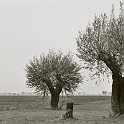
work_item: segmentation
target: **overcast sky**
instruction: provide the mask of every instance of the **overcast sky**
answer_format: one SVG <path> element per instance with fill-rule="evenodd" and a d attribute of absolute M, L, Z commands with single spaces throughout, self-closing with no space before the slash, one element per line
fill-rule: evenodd
<path fill-rule="evenodd" d="M 24 71 L 26 63 L 28 63 L 30 59 L 32 59 L 34 55 L 38 56 L 42 53 L 47 53 L 49 49 L 54 49 L 56 50 L 61 49 L 65 53 L 70 50 L 76 54 L 76 42 L 75 38 L 78 37 L 78 30 L 85 31 L 85 27 L 93 20 L 95 14 L 108 13 L 106 14 L 110 15 L 112 4 L 115 4 L 115 13 L 118 14 L 119 10 L 119 0 L 0 0 L 0 92 L 20 92 L 24 91 L 26 92 L 30 92 L 30 90 L 25 84 L 26 80 L 25 75 L 25 71 Z M 84 90 L 88 93 L 95 93 L 100 92 L 103 90 L 111 91 L 111 84 L 103 82 L 98 86 L 93 82 L 86 82 L 79 88 Z M 88 75 L 88 72 L 85 72 L 85 75 Z"/>

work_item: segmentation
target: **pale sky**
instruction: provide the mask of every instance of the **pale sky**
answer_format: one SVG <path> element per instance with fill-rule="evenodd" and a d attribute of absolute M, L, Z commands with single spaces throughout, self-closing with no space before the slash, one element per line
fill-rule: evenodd
<path fill-rule="evenodd" d="M 78 37 L 78 30 L 85 31 L 85 27 L 93 20 L 95 14 L 107 13 L 109 17 L 113 3 L 115 6 L 115 12 L 118 13 L 119 9 L 119 0 L 0 0 L 0 92 L 17 92 L 19 93 L 23 91 L 28 92 L 32 91 L 25 85 L 26 80 L 25 73 L 25 66 L 34 55 L 38 56 L 43 53 L 47 53 L 49 49 L 55 49 L 56 51 L 60 49 L 65 53 L 70 50 L 76 54 L 76 42 L 75 38 Z M 87 92 L 85 93 L 97 93 L 103 90 L 111 91 L 111 84 L 107 82 L 100 83 L 98 87 L 93 81 L 88 81 L 79 87 Z M 84 73 L 88 76 L 88 71 Z"/>

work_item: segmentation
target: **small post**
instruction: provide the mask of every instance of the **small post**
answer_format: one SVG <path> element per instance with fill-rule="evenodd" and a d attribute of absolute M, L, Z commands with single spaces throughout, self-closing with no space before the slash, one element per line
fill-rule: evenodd
<path fill-rule="evenodd" d="M 69 102 L 68 104 L 67 102 L 66 109 L 66 113 L 61 116 L 62 119 L 73 118 L 73 102 Z"/>
<path fill-rule="evenodd" d="M 68 104 L 67 102 L 67 108 L 66 109 L 68 114 L 68 118 L 73 118 L 73 102 L 69 102 Z"/>
<path fill-rule="evenodd" d="M 66 108 L 67 112 L 69 109 L 73 111 L 73 103 L 72 102 L 68 102 Z"/>
<path fill-rule="evenodd" d="M 62 118 L 62 119 L 73 118 L 73 104 L 74 103 L 71 102 L 67 103 L 66 109 L 66 113 L 60 117 Z"/>

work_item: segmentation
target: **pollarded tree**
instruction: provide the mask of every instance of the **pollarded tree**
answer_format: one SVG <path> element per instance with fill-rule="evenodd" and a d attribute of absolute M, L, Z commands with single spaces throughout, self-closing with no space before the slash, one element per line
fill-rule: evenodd
<path fill-rule="evenodd" d="M 82 59 L 85 63 L 86 65 L 85 67 L 91 69 L 89 70 L 94 70 L 96 67 L 99 71 L 95 72 L 98 76 L 102 73 L 103 74 L 110 72 L 111 72 L 113 81 L 112 88 L 111 105 L 112 111 L 112 115 L 115 117 L 120 116 L 118 115 L 124 114 L 124 80 L 123 73 L 122 69 L 124 65 L 124 25 L 123 10 L 123 6 L 121 2 L 120 7 L 120 13 L 118 17 L 115 16 L 114 11 L 114 7 L 113 5 L 112 12 L 110 18 L 107 17 L 106 14 L 101 14 L 99 17 L 95 16 L 93 23 L 87 27 L 85 32 L 79 32 L 79 35 L 77 39 L 77 49 L 78 53 L 77 56 Z M 97 62 L 97 66 L 96 64 Z"/>
<path fill-rule="evenodd" d="M 36 57 L 33 58 L 33 60 L 30 60 L 30 63 L 26 65 L 26 74 L 27 80 L 26 84 L 31 88 L 35 88 L 36 90 L 36 92 L 43 94 L 44 98 L 46 96 L 44 95 L 50 94 L 51 96 L 51 108 L 53 109 L 57 109 L 58 107 L 59 97 L 60 93 L 64 91 L 67 92 L 72 92 L 75 90 L 76 90 L 78 84 L 82 82 L 82 77 L 80 72 L 81 68 L 81 66 L 74 61 L 73 56 L 74 55 L 69 52 L 67 55 L 62 55 L 64 54 L 60 51 L 57 53 L 56 53 L 52 50 L 46 55 L 42 54 L 39 59 Z"/>

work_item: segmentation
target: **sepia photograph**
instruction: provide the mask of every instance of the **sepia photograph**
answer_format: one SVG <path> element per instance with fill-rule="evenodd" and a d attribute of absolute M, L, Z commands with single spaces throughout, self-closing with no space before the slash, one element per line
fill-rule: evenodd
<path fill-rule="evenodd" d="M 108 124 L 124 124 L 124 0 L 0 0 L 0 124 Z"/>

